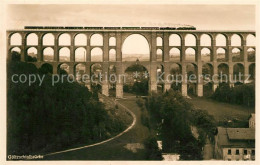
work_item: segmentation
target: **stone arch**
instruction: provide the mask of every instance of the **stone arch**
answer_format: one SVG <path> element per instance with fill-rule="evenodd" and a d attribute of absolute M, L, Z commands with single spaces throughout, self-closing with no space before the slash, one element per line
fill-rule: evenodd
<path fill-rule="evenodd" d="M 9 50 L 12 52 L 14 51 L 20 53 L 21 53 L 21 49 L 18 47 L 13 47 Z"/>
<path fill-rule="evenodd" d="M 210 78 L 211 79 L 213 75 L 213 65 L 209 63 L 205 63 L 204 65 L 203 63 L 202 70 L 202 74 L 204 75 L 208 74 Z M 205 77 L 204 80 L 206 80 Z"/>
<path fill-rule="evenodd" d="M 255 49 L 253 48 L 248 48 L 247 51 L 247 58 L 248 62 L 255 62 Z"/>
<path fill-rule="evenodd" d="M 169 46 L 181 46 L 181 39 L 180 35 L 176 34 L 171 34 L 169 37 Z"/>
<path fill-rule="evenodd" d="M 145 67 L 146 70 L 149 71 L 149 66 L 144 63 L 141 64 L 137 61 L 133 62 L 135 61 L 131 62 L 129 62 L 125 63 L 123 67 L 123 70 L 125 73 L 127 68 L 131 68 L 133 66 L 137 65 L 138 66 Z"/>
<path fill-rule="evenodd" d="M 181 54 L 179 49 L 177 48 L 172 48 L 169 53 L 170 59 L 168 60 L 173 61 L 181 61 Z"/>
<path fill-rule="evenodd" d="M 90 65 L 90 71 L 91 75 L 96 74 L 96 75 L 101 74 L 102 74 L 102 69 L 103 71 L 102 64 L 98 62 L 96 63 L 97 62 L 93 63 Z"/>
<path fill-rule="evenodd" d="M 191 62 L 192 63 L 187 63 L 186 66 L 186 71 L 189 77 L 189 72 L 192 71 L 194 75 L 195 73 L 197 76 L 197 65 L 196 64 Z"/>
<path fill-rule="evenodd" d="M 213 74 L 213 65 L 209 63 L 207 63 L 202 66 L 203 84 L 203 96 L 211 96 L 211 95 L 213 92 L 213 84 L 212 80 Z"/>
<path fill-rule="evenodd" d="M 244 73 L 244 65 L 240 63 L 237 63 L 233 65 L 233 80 L 236 84 L 238 82 L 243 83 L 244 75 L 243 77 Z"/>
<path fill-rule="evenodd" d="M 171 87 L 174 91 L 178 91 L 181 92 L 181 82 L 182 68 L 180 64 L 178 63 L 173 63 L 170 67 L 170 76 L 171 74 L 170 81 L 172 82 Z M 166 78 L 169 80 L 169 77 Z"/>
<path fill-rule="evenodd" d="M 84 79 L 84 74 L 86 74 L 86 65 L 81 63 L 77 63 L 79 64 L 75 64 L 74 67 L 74 73 L 76 81 L 80 83 L 84 84 L 85 80 Z"/>
<path fill-rule="evenodd" d="M 86 46 L 87 44 L 87 38 L 86 34 L 80 33 L 76 34 L 76 35 L 74 39 L 74 45 L 77 46 Z"/>
<path fill-rule="evenodd" d="M 36 45 L 38 45 L 38 35 L 34 33 L 31 33 L 27 35 L 26 40 L 26 45 L 34 46 L 33 45 L 35 46 Z"/>
<path fill-rule="evenodd" d="M 67 46 L 71 45 L 71 36 L 67 33 L 63 33 L 59 35 L 58 38 L 58 45 L 61 46 Z"/>
<path fill-rule="evenodd" d="M 53 74 L 53 66 L 51 64 L 47 63 L 43 63 L 40 68 L 40 71 L 45 74 Z"/>
<path fill-rule="evenodd" d="M 148 41 L 144 35 L 140 34 L 129 34 L 125 39 L 122 46 L 122 60 L 125 61 L 137 61 L 135 60 L 144 61 L 150 61 L 150 46 Z"/>
<path fill-rule="evenodd" d="M 252 34 L 248 34 L 246 38 L 246 46 L 255 46 L 256 44 L 256 39 L 254 35 Z"/>
<path fill-rule="evenodd" d="M 197 77 L 197 65 L 193 63 L 189 63 L 186 65 L 187 79 L 187 90 L 188 94 L 195 95 L 196 93 Z"/>
<path fill-rule="evenodd" d="M 177 74 L 182 74 L 182 68 L 181 64 L 177 63 L 173 63 L 172 65 L 171 63 L 170 70 L 170 74 L 179 75 Z"/>
<path fill-rule="evenodd" d="M 101 34 L 95 33 L 96 34 L 92 34 L 90 38 L 90 45 L 93 46 L 103 46 L 103 36 Z"/>
<path fill-rule="evenodd" d="M 70 49 L 66 47 L 61 47 L 63 48 L 59 49 L 59 61 L 62 62 L 69 62 L 70 60 Z"/>
<path fill-rule="evenodd" d="M 156 40 L 156 45 L 159 46 L 163 46 L 163 42 L 162 37 L 157 37 Z"/>
<path fill-rule="evenodd" d="M 75 61 L 78 62 L 85 62 L 86 60 L 86 49 L 82 47 L 80 47 L 76 49 L 75 52 Z"/>
<path fill-rule="evenodd" d="M 68 75 L 69 73 L 69 69 L 70 71 L 69 65 L 66 63 L 60 63 L 57 67 L 58 74 L 61 74 L 59 75 L 64 74 Z"/>
<path fill-rule="evenodd" d="M 212 45 L 211 40 L 212 42 L 212 37 L 208 34 L 202 34 L 200 38 L 200 45 L 203 46 L 211 46 Z"/>
<path fill-rule="evenodd" d="M 109 52 L 109 61 L 116 61 L 116 50 L 114 49 L 110 49 Z"/>
<path fill-rule="evenodd" d="M 101 48 L 97 47 L 96 47 L 92 49 L 91 52 L 91 62 L 102 62 L 103 60 L 103 50 Z"/>
<path fill-rule="evenodd" d="M 210 62 L 211 60 L 211 54 L 212 56 L 211 51 L 209 48 L 202 48 L 201 51 L 201 60 L 205 62 Z"/>
<path fill-rule="evenodd" d="M 226 49 L 222 48 L 218 48 L 216 51 L 216 58 L 218 62 L 222 62 L 227 61 L 227 56 Z"/>
<path fill-rule="evenodd" d="M 47 47 L 43 49 L 43 61 L 50 61 L 50 62 L 54 61 L 54 52 L 53 48 L 49 47 Z"/>
<path fill-rule="evenodd" d="M 109 46 L 116 46 L 116 38 L 114 37 L 110 37 L 109 40 Z"/>
<path fill-rule="evenodd" d="M 30 47 L 26 50 L 27 60 L 29 62 L 36 62 L 37 61 L 37 57 L 38 51 L 35 47 Z"/>
<path fill-rule="evenodd" d="M 220 76 L 218 76 L 220 83 L 228 83 L 229 81 L 229 68 L 228 64 L 224 63 L 220 63 L 218 66 L 218 75 Z"/>
<path fill-rule="evenodd" d="M 216 37 L 216 46 L 226 46 L 227 44 L 227 36 L 223 34 L 217 34 Z"/>
<path fill-rule="evenodd" d="M 196 35 L 192 34 L 186 34 L 185 37 L 185 46 L 196 46 Z"/>
<path fill-rule="evenodd" d="M 156 56 L 156 61 L 163 61 L 163 53 L 162 49 L 157 49 Z"/>
<path fill-rule="evenodd" d="M 186 59 L 184 60 L 191 61 L 196 61 L 196 53 L 195 49 L 191 48 L 187 48 L 185 51 L 185 57 Z"/>
<path fill-rule="evenodd" d="M 14 47 L 9 50 L 10 52 L 11 60 L 14 61 L 20 61 L 21 59 L 21 49 L 18 47 Z"/>
<path fill-rule="evenodd" d="M 99 91 L 101 91 L 102 87 L 101 86 L 101 81 L 100 83 L 101 77 L 99 76 L 101 76 L 103 68 L 102 69 L 102 64 L 97 62 L 98 63 L 92 63 L 92 65 L 90 67 L 91 83 L 91 89 Z"/>
<path fill-rule="evenodd" d="M 54 33 L 48 33 L 44 34 L 44 35 L 42 39 L 42 41 L 43 45 L 48 46 L 56 45 L 55 44 L 55 38 L 53 34 Z"/>
<path fill-rule="evenodd" d="M 242 44 L 242 37 L 241 36 L 237 34 L 233 34 L 231 37 L 231 46 L 241 46 Z"/>
<path fill-rule="evenodd" d="M 14 46 L 22 45 L 22 37 L 20 33 L 14 33 L 10 35 L 10 45 L 16 45 Z"/>
<path fill-rule="evenodd" d="M 242 51 L 238 48 L 233 48 L 231 52 L 232 54 L 232 62 L 239 62 L 243 61 L 243 59 L 242 54 L 243 56 Z"/>

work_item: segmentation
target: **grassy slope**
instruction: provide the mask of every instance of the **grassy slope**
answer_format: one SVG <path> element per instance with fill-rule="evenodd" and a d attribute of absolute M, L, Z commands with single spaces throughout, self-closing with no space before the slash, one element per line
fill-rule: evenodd
<path fill-rule="evenodd" d="M 213 115 L 217 122 L 223 122 L 229 120 L 233 120 L 235 119 L 244 122 L 248 122 L 248 118 L 250 114 L 255 112 L 254 108 L 242 107 L 244 106 L 230 104 L 226 103 L 219 102 L 212 100 L 203 98 L 199 98 L 195 97 L 194 98 L 187 100 L 191 103 L 196 107 L 198 108 L 207 110 L 210 115 Z"/>

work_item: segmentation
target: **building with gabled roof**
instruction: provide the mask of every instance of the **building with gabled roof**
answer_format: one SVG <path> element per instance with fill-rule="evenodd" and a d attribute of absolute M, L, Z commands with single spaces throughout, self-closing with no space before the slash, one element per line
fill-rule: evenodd
<path fill-rule="evenodd" d="M 215 157 L 216 159 L 229 160 L 255 160 L 255 129 L 253 128 L 228 128 L 218 127 L 216 131 L 215 142 Z"/>

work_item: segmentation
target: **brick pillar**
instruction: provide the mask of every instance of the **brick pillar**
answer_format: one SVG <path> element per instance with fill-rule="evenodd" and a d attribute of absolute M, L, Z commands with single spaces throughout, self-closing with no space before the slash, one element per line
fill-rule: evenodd
<path fill-rule="evenodd" d="M 210 60 L 214 62 L 218 61 L 217 60 L 216 46 L 216 41 L 215 37 L 217 36 L 213 36 L 212 43 L 211 57 L 211 59 Z"/>
<path fill-rule="evenodd" d="M 181 46 L 180 57 L 180 61 L 185 61 L 186 57 L 185 56 L 185 40 L 183 35 L 181 38 Z"/>
<path fill-rule="evenodd" d="M 153 92 L 157 93 L 157 64 L 155 63 L 151 63 L 150 72 L 149 87 L 149 91 L 150 93 Z"/>
<path fill-rule="evenodd" d="M 241 57 L 243 58 L 240 58 L 244 61 L 242 62 L 247 62 L 248 61 L 247 50 L 246 42 L 246 38 L 243 38 L 242 43 L 242 48 Z"/>
<path fill-rule="evenodd" d="M 103 41 L 104 44 L 103 45 L 103 60 L 104 62 L 109 61 L 109 38 L 108 33 L 104 33 L 103 38 L 104 43 Z"/>
<path fill-rule="evenodd" d="M 21 53 L 21 61 L 24 61 L 22 62 L 27 61 L 27 56 L 26 53 L 27 55 L 26 49 L 26 45 L 27 45 L 26 41 L 26 37 L 24 36 L 27 34 L 23 33 L 21 34 L 22 38 Z"/>
<path fill-rule="evenodd" d="M 123 84 L 117 83 L 116 84 L 116 98 L 123 98 Z"/>
<path fill-rule="evenodd" d="M 86 53 L 86 62 L 90 62 L 91 60 L 91 52 L 90 41 L 90 37 L 91 36 L 87 35 L 87 40 Z"/>
<path fill-rule="evenodd" d="M 106 96 L 109 96 L 109 84 L 108 79 L 107 75 L 108 77 L 108 72 L 109 64 L 107 62 L 103 62 L 102 69 L 102 94 Z"/>
<path fill-rule="evenodd" d="M 232 52 L 231 41 L 231 37 L 228 37 L 227 51 L 227 56 L 226 57 L 228 62 L 232 62 Z"/>
<path fill-rule="evenodd" d="M 85 81 L 85 85 L 89 90 L 90 92 L 91 88 L 91 81 L 90 83 L 91 79 L 91 76 L 90 78 L 91 74 L 91 68 L 89 64 L 86 64 L 85 71 L 86 76 L 84 80 Z"/>
<path fill-rule="evenodd" d="M 169 91 L 171 87 L 170 72 L 170 64 L 169 63 L 165 63 L 164 72 L 165 73 L 164 76 L 164 92 L 168 91 L 168 89 Z"/>
<path fill-rule="evenodd" d="M 186 97 L 187 95 L 187 83 L 186 68 L 186 64 L 184 63 L 182 63 L 182 75 L 183 79 L 182 84 L 182 96 Z"/>
<path fill-rule="evenodd" d="M 42 36 L 43 38 L 42 34 L 38 34 L 38 40 L 37 55 L 37 61 L 41 62 L 42 60 L 43 62 L 43 57 L 42 42 Z"/>
<path fill-rule="evenodd" d="M 151 47 L 151 56 L 150 61 L 156 61 L 157 60 L 156 55 L 157 55 L 156 44 L 157 46 L 156 37 L 156 32 L 152 32 Z"/>
<path fill-rule="evenodd" d="M 74 70 L 74 63 L 70 63 L 68 64 L 69 66 L 69 74 L 74 75 L 75 71 Z"/>
<path fill-rule="evenodd" d="M 119 33 L 116 33 L 116 61 L 122 61 L 122 54 L 121 50 L 122 40 L 121 33 L 117 32 Z"/>
<path fill-rule="evenodd" d="M 196 50 L 197 48 L 195 56 L 197 58 L 195 59 L 197 62 L 201 62 L 201 50 L 200 43 L 200 39 L 197 39 L 196 42 Z"/>
<path fill-rule="evenodd" d="M 197 92 L 197 96 L 202 97 L 203 95 L 203 84 L 202 69 L 202 65 L 201 61 L 199 63 L 198 61 L 198 66 L 197 70 L 198 68 L 197 75 L 197 81 L 198 79 L 197 83 L 197 87 L 196 90 L 197 88 L 196 94 Z"/>
<path fill-rule="evenodd" d="M 248 77 L 249 75 L 249 66 L 247 62 L 245 62 L 244 65 L 244 71 L 243 75 L 244 74 L 243 76 L 244 80 L 243 78 L 244 82 L 243 80 L 244 83 L 249 83 L 245 81 Z"/>
<path fill-rule="evenodd" d="M 55 62 L 59 61 L 59 56 L 58 43 L 58 34 L 54 34 L 55 38 L 54 45 L 54 60 Z"/>
<path fill-rule="evenodd" d="M 70 51 L 70 62 L 75 62 L 75 54 L 74 45 L 75 41 L 74 43 L 75 38 L 75 34 L 71 34 L 71 38 Z"/>
<path fill-rule="evenodd" d="M 233 73 L 233 65 L 231 65 L 233 64 L 229 65 L 229 81 L 230 87 L 233 87 L 234 86 Z"/>
<path fill-rule="evenodd" d="M 164 32 L 163 39 L 163 61 L 168 62 L 169 60 L 169 34 L 166 32 Z"/>
<path fill-rule="evenodd" d="M 52 65 L 53 69 L 53 74 L 58 74 L 58 64 L 57 63 L 53 63 Z"/>
<path fill-rule="evenodd" d="M 218 75 L 218 66 L 216 61 L 214 61 L 213 64 L 213 77 L 212 78 L 213 84 L 212 88 L 213 86 L 213 91 L 214 93 L 219 84 Z"/>
<path fill-rule="evenodd" d="M 122 64 L 121 62 L 117 64 L 116 67 L 117 82 L 116 83 L 116 98 L 123 98 L 123 85 L 124 81 L 122 76 L 123 72 L 123 69 Z"/>
<path fill-rule="evenodd" d="M 11 34 L 7 33 L 6 38 L 6 44 L 7 42 L 6 46 L 7 60 L 7 61 L 11 61 L 12 60 L 10 46 L 11 42 L 10 44 L 10 35 Z"/>

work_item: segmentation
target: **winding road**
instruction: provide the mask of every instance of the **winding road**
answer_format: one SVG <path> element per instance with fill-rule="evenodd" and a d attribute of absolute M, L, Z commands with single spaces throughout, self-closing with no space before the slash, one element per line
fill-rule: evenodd
<path fill-rule="evenodd" d="M 133 117 L 133 122 L 127 129 L 116 136 L 104 141 L 94 144 L 80 147 L 48 154 L 44 156 L 44 160 L 145 160 L 145 154 L 142 143 L 143 143 L 143 140 L 149 136 L 149 129 L 141 124 L 141 111 L 135 102 L 136 98 L 130 96 L 129 98 L 118 100 L 116 102 L 120 108 L 126 109 L 130 112 Z"/>

